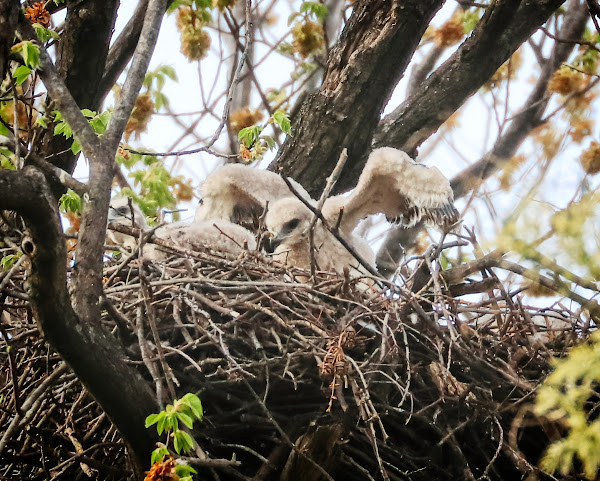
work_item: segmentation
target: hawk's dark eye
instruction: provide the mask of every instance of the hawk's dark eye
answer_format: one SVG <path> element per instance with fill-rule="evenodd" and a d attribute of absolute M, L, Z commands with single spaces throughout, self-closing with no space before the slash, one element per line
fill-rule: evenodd
<path fill-rule="evenodd" d="M 298 218 L 296 218 L 291 220 L 284 224 L 282 231 L 286 232 L 290 232 L 295 229 L 298 225 L 300 221 Z"/>

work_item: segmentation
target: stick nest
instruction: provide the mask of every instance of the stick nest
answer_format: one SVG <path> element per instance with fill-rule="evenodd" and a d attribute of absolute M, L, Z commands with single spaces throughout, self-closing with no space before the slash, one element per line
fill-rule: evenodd
<path fill-rule="evenodd" d="M 124 347 L 129 359 L 152 384 L 161 403 L 165 404 L 190 391 L 202 399 L 206 418 L 192 431 L 204 460 L 189 460 L 200 472 L 199 479 L 309 480 L 332 479 L 352 480 L 514 479 L 540 473 L 536 465 L 549 440 L 529 408 L 537 385 L 548 372 L 550 357 L 563 354 L 568 346 L 582 337 L 582 318 L 560 306 L 542 311 L 522 305 L 519 295 L 509 293 L 499 284 L 486 287 L 488 295 L 472 303 L 452 295 L 437 272 L 417 294 L 411 293 L 411 276 L 425 265 L 436 269 L 438 256 L 422 257 L 414 268 L 404 267 L 405 287 L 361 290 L 357 280 L 323 273 L 310 283 L 306 273 L 275 266 L 258 253 L 246 252 L 236 258 L 215 252 L 178 252 L 162 264 L 144 263 L 124 257 L 106 262 L 103 324 Z M 45 343 L 27 305 L 24 263 L 0 275 L 3 314 L 1 340 L 0 443 L 2 479 L 123 479 L 130 471 L 126 448 L 110 421 L 60 358 Z M 564 322 L 558 331 L 533 326 L 533 317 Z M 543 329 L 542 341 L 532 334 Z"/>

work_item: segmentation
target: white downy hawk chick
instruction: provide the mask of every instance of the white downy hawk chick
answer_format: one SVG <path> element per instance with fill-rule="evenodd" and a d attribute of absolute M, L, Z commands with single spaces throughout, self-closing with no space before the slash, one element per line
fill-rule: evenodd
<path fill-rule="evenodd" d="M 294 196 L 283 179 L 278 175 L 269 171 L 254 168 L 241 164 L 226 164 L 207 176 L 200 188 L 202 205 L 197 209 L 195 217 L 196 222 L 218 219 L 227 220 L 248 228 L 254 232 L 258 230 L 258 219 L 263 213 L 267 204 L 271 205 L 277 200 Z M 299 194 L 310 200 L 309 195 L 301 185 L 291 179 L 290 181 Z"/>
<path fill-rule="evenodd" d="M 372 214 L 383 213 L 390 222 L 409 227 L 422 220 L 427 223 L 448 228 L 458 221 L 459 215 L 453 204 L 453 193 L 449 182 L 437 168 L 428 168 L 415 162 L 406 153 L 396 149 L 384 147 L 376 150 L 371 153 L 355 187 L 349 195 L 340 195 L 328 198 L 323 205 L 322 213 L 328 224 L 333 227 L 339 224 L 339 233 L 367 263 L 374 267 L 375 256 L 365 240 L 353 233 L 360 220 Z M 311 256 L 309 242 L 309 229 L 314 214 L 299 200 L 292 197 L 274 202 L 267 212 L 265 223 L 275 245 L 274 253 L 277 260 L 306 269 L 310 268 Z M 314 229 L 315 260 L 320 270 L 333 270 L 341 274 L 345 266 L 350 268 L 350 274 L 356 276 L 365 271 L 356 260 L 319 220 Z"/>
<path fill-rule="evenodd" d="M 246 229 L 226 220 L 216 220 L 187 223 L 180 222 L 159 227 L 153 234 L 157 238 L 171 243 L 176 247 L 185 249 L 198 250 L 209 249 L 236 254 L 240 253 L 246 245 L 249 250 L 256 250 L 256 243 L 253 234 Z M 111 200 L 108 218 L 109 223 L 115 223 L 145 230 L 149 228 L 143 213 L 136 203 L 126 197 L 118 197 Z M 138 241 L 131 236 L 110 230 L 106 235 L 113 243 L 130 249 L 134 248 Z M 153 261 L 164 260 L 167 256 L 152 244 L 146 244 L 144 257 Z"/>
<path fill-rule="evenodd" d="M 122 196 L 111 198 L 108 214 L 108 223 L 118 224 L 143 230 L 148 229 L 148 225 L 144 214 L 136 203 L 128 197 Z M 131 249 L 137 244 L 137 239 L 129 235 L 109 229 L 107 231 L 107 240 L 115 245 Z"/>

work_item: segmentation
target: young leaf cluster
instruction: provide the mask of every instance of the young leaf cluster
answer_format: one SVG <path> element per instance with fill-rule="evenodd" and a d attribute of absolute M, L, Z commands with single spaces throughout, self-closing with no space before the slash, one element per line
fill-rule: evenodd
<path fill-rule="evenodd" d="M 77 138 L 73 136 L 73 131 L 69 125 L 64 119 L 60 111 L 56 110 L 52 112 L 52 120 L 54 123 L 54 135 L 63 135 L 66 139 L 74 138 L 71 148 L 72 153 L 76 155 L 81 152 L 81 145 Z M 80 112 L 88 119 L 88 122 L 97 135 L 100 136 L 105 132 L 112 113 L 112 111 L 108 110 L 102 113 L 98 113 L 89 109 L 84 109 Z M 48 117 L 43 116 L 37 119 L 36 123 L 44 128 L 48 128 Z"/>
<path fill-rule="evenodd" d="M 244 160 L 251 162 L 255 160 L 260 160 L 265 152 L 274 148 L 275 142 L 272 136 L 261 135 L 264 127 L 257 125 L 254 125 L 241 129 L 238 134 L 238 139 L 240 142 L 240 154 Z M 266 124 L 275 124 L 285 135 L 292 135 L 291 124 L 288 114 L 282 110 L 276 110 Z"/>
<path fill-rule="evenodd" d="M 203 409 L 200 399 L 192 393 L 188 393 L 181 398 L 166 406 L 165 410 L 158 413 L 149 415 L 145 421 L 146 428 L 155 425 L 159 436 L 166 432 L 169 439 L 173 438 L 173 448 L 178 454 L 188 452 L 192 450 L 194 445 L 192 437 L 186 432 L 180 429 L 180 422 L 190 429 L 193 428 L 194 421 L 203 419 Z M 160 457 L 165 454 L 163 448 L 159 448 L 162 454 Z"/>
<path fill-rule="evenodd" d="M 17 261 L 21 256 L 23 254 L 20 252 L 15 253 L 17 254 L 9 254 L 1 258 L 0 259 L 0 266 L 4 271 L 8 271 Z"/>
<path fill-rule="evenodd" d="M 70 189 L 68 189 L 66 193 L 62 195 L 59 201 L 59 208 L 61 212 L 65 213 L 82 214 L 82 202 L 80 197 L 77 193 Z"/>
<path fill-rule="evenodd" d="M 596 479 L 600 465 L 600 420 L 592 407 L 598 403 L 598 387 L 600 383 L 600 333 L 596 332 L 590 338 L 589 342 L 572 348 L 568 357 L 555 363 L 555 370 L 546 380 L 538 392 L 535 409 L 536 413 L 563 424 L 568 430 L 567 436 L 552 444 L 547 450 L 541 462 L 543 469 L 549 472 L 560 472 L 563 476 L 574 470 L 577 464 L 582 465 L 585 476 L 589 479 Z"/>

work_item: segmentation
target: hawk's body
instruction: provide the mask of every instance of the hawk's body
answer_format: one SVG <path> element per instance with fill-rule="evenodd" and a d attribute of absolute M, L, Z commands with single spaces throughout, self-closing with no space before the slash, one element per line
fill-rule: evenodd
<path fill-rule="evenodd" d="M 458 221 L 458 213 L 453 204 L 453 193 L 448 181 L 437 168 L 428 168 L 416 163 L 404 152 L 391 148 L 381 148 L 372 152 L 359 178 L 357 185 L 349 195 L 339 195 L 326 199 L 321 212 L 331 228 L 339 224 L 339 233 L 367 263 L 374 267 L 375 255 L 362 238 L 356 235 L 354 231 L 360 220 L 372 214 L 383 213 L 390 221 L 409 227 L 421 220 L 447 228 Z M 314 214 L 299 200 L 293 198 L 276 201 L 270 208 L 265 219 L 266 228 L 272 233 L 276 246 L 274 253 L 276 258 L 303 268 L 309 268 L 311 256 L 308 244 L 310 225 Z M 351 253 L 347 251 L 329 230 L 319 220 L 314 227 L 315 260 L 320 269 L 342 272 L 344 267 L 356 267 L 358 272 L 364 271 Z"/>

